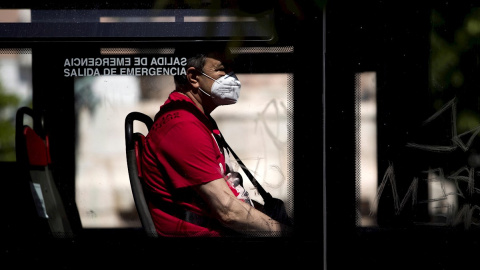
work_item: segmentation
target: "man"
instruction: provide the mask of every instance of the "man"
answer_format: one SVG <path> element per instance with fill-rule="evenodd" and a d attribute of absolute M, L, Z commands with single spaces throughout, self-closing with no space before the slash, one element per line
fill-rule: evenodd
<path fill-rule="evenodd" d="M 153 126 L 146 137 L 142 168 L 146 197 L 155 226 L 159 235 L 164 236 L 209 236 L 242 235 L 280 235 L 283 225 L 257 210 L 241 185 L 241 177 L 230 169 L 228 153 L 223 147 L 221 135 L 214 121 L 209 114 L 220 105 L 234 104 L 239 97 L 240 83 L 235 75 L 231 71 L 231 59 L 224 49 L 211 48 L 205 53 L 199 53 L 187 58 L 186 75 L 175 77 L 176 88 L 169 96 L 156 115 Z"/>

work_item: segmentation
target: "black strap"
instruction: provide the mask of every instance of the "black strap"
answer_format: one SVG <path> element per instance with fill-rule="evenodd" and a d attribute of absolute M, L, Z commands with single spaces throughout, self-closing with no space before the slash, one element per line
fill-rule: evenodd
<path fill-rule="evenodd" d="M 265 191 L 264 189 L 247 168 L 242 161 L 228 144 L 225 139 L 221 134 L 219 137 L 222 143 L 228 150 L 233 156 L 252 183 L 256 189 L 257 189 L 264 200 L 265 201 L 272 199 L 272 198 L 271 194 Z"/>
<path fill-rule="evenodd" d="M 174 203 L 170 203 L 159 199 L 149 200 L 162 211 L 170 215 L 178 218 L 187 222 L 203 227 L 211 228 L 219 226 L 219 221 L 213 218 L 202 215 L 197 214 L 191 211 L 187 210 L 183 207 Z"/>
<path fill-rule="evenodd" d="M 234 157 L 235 159 L 251 182 L 258 191 L 265 202 L 272 199 L 273 198 L 271 194 L 265 191 L 264 189 L 247 168 L 242 161 L 228 144 L 222 134 L 221 133 L 219 137 L 221 142 L 228 150 Z M 216 129 L 219 130 L 215 120 L 210 116 L 209 115 L 209 119 Z"/>
<path fill-rule="evenodd" d="M 277 198 L 273 198 L 271 194 L 266 192 L 263 188 L 242 162 L 231 148 L 226 142 L 222 136 L 223 143 L 232 154 L 235 158 L 241 167 L 252 183 L 257 189 L 262 197 L 264 201 L 262 213 L 263 212 L 272 218 L 285 225 L 289 226 L 293 226 L 293 221 L 288 215 L 285 208 L 283 201 Z M 287 230 L 282 233 L 290 234 L 290 228 L 286 227 L 282 230 Z"/>

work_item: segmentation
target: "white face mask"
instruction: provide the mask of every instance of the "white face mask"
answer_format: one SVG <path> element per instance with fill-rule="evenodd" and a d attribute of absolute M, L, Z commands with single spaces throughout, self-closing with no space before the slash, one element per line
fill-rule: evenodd
<path fill-rule="evenodd" d="M 206 74 L 202 72 L 203 75 L 213 80 L 214 80 L 211 90 L 211 95 L 205 92 L 203 89 L 199 88 L 203 93 L 212 98 L 213 102 L 217 105 L 226 105 L 235 104 L 239 98 L 241 83 L 233 72 L 231 72 L 223 76 L 216 80 Z"/>

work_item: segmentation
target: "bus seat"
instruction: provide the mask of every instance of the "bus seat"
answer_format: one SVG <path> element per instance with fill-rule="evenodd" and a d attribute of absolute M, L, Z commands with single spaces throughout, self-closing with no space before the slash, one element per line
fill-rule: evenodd
<path fill-rule="evenodd" d="M 39 219 L 39 223 L 48 223 L 48 228 L 51 234 L 56 237 L 69 237 L 74 235 L 64 207 L 62 200 L 55 183 L 52 171 L 52 161 L 50 154 L 48 135 L 44 131 L 41 117 L 28 107 L 22 107 L 17 110 L 16 119 L 16 155 L 17 161 L 24 172 L 28 172 L 26 177 L 29 183 L 35 209 Z M 24 115 L 30 116 L 33 121 L 32 127 L 24 123 Z"/>
<path fill-rule="evenodd" d="M 135 120 L 144 123 L 149 131 L 154 121 L 148 116 L 139 112 L 131 112 L 126 117 L 125 124 L 126 153 L 129 176 L 135 205 L 140 218 L 141 223 L 146 234 L 151 237 L 158 237 L 144 194 L 141 178 L 142 177 L 140 168 L 141 164 L 141 155 L 144 145 L 145 135 L 139 132 L 135 132 L 133 124 Z"/>

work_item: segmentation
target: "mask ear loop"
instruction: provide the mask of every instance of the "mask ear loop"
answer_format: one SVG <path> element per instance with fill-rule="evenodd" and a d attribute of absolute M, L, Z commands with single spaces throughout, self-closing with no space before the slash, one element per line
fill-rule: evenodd
<path fill-rule="evenodd" d="M 204 71 L 196 70 L 202 75 L 203 75 L 212 80 L 215 82 L 216 80 L 211 77 L 203 72 Z M 213 97 L 205 91 L 199 87 L 198 88 L 199 90 L 209 97 Z"/>
<path fill-rule="evenodd" d="M 198 88 L 199 90 L 209 97 L 210 97 L 212 96 L 199 87 Z"/>
<path fill-rule="evenodd" d="M 201 72 L 201 74 L 214 81 L 218 81 L 214 79 L 208 75 L 203 72 Z"/>
<path fill-rule="evenodd" d="M 203 75 L 215 81 L 215 80 L 206 74 L 202 71 L 197 69 L 194 69 L 198 72 L 199 72 L 200 75 Z M 199 87 L 197 88 L 203 93 L 209 97 L 210 97 L 212 96 L 205 91 Z"/>

